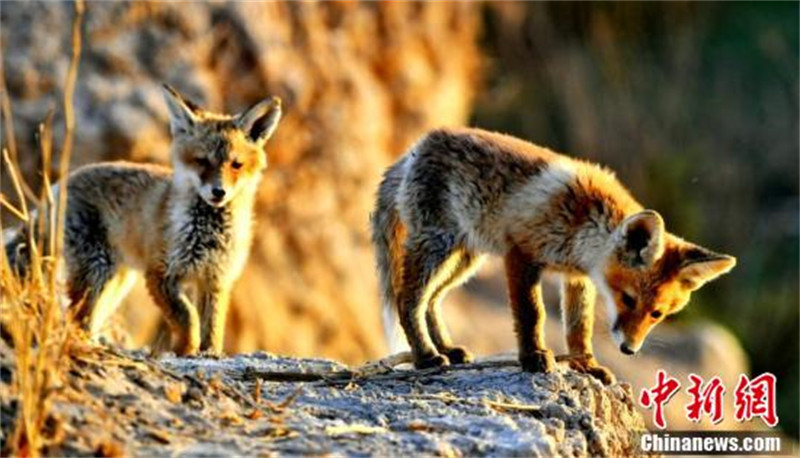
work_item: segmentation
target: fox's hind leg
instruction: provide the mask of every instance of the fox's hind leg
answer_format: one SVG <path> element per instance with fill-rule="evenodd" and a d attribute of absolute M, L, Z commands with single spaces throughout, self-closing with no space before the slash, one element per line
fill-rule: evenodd
<path fill-rule="evenodd" d="M 97 300 L 91 322 L 91 334 L 95 337 L 104 333 L 103 325 L 105 325 L 134 285 L 138 277 L 137 273 L 130 269 L 124 267 L 120 267 L 112 278 L 108 282 Z"/>
<path fill-rule="evenodd" d="M 114 267 L 108 267 L 99 268 L 95 266 L 89 270 L 84 270 L 74 273 L 70 272 L 68 280 L 68 294 L 70 301 L 70 307 L 74 312 L 74 318 L 81 328 L 85 331 L 91 339 L 95 339 L 101 324 L 97 313 L 99 300 L 106 286 L 115 274 Z"/>
<path fill-rule="evenodd" d="M 108 244 L 105 229 L 97 214 L 89 210 L 85 210 L 68 219 L 65 230 L 65 254 L 67 269 L 67 288 L 71 308 L 74 312 L 74 318 L 92 339 L 97 337 L 96 332 L 102 323 L 98 312 L 98 304 L 103 292 L 116 273 L 118 267 L 117 256 Z"/>
<path fill-rule="evenodd" d="M 480 266 L 482 258 L 466 251 L 457 251 L 453 256 L 457 257 L 457 263 L 449 276 L 445 278 L 443 282 L 438 285 L 431 296 L 426 314 L 426 318 L 429 332 L 434 344 L 439 352 L 447 356 L 451 363 L 458 364 L 472 362 L 473 356 L 465 347 L 454 345 L 442 316 L 441 303 L 448 292 L 454 288 L 459 286 L 469 279 Z"/>
<path fill-rule="evenodd" d="M 445 279 L 450 276 L 458 258 L 454 256 L 457 245 L 455 236 L 440 230 L 423 230 L 409 236 L 406 241 L 405 256 L 403 267 L 402 287 L 397 297 L 400 320 L 413 354 L 416 368 L 421 368 L 441 366 L 450 363 L 446 356 L 439 354 L 428 332 L 425 317 L 430 298 L 435 290 L 435 285 L 442 282 L 442 275 Z"/>
<path fill-rule="evenodd" d="M 600 365 L 593 355 L 592 337 L 594 318 L 594 307 L 596 299 L 596 291 L 594 286 L 588 278 L 580 276 L 563 276 L 561 286 L 561 305 L 567 343 L 570 354 L 575 355 L 587 355 L 586 359 L 570 359 L 570 367 L 580 372 L 587 373 L 607 384 L 613 383 L 616 379 L 610 370 Z"/>

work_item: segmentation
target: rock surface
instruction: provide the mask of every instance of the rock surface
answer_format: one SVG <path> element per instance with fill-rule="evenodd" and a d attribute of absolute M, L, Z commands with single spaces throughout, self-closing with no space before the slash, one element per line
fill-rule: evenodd
<path fill-rule="evenodd" d="M 409 371 L 376 365 L 353 369 L 329 360 L 284 358 L 265 353 L 255 353 L 220 359 L 164 357 L 154 361 L 140 352 L 133 353 L 94 348 L 73 353 L 72 368 L 55 398 L 48 428 L 54 440 L 46 451 L 50 455 L 201 456 L 261 455 L 265 454 L 406 456 L 410 455 L 479 456 L 628 456 L 636 453 L 637 435 L 645 426 L 632 404 L 629 386 L 623 384 L 606 387 L 592 378 L 561 367 L 552 375 L 525 374 L 515 365 L 489 360 L 450 370 Z M 9 419 L 16 406 L 6 377 L 0 387 L 4 418 Z M 2 371 L 12 371 L 9 349 L 3 346 Z M 11 433 L 8 420 L 2 423 L 3 441 Z"/>

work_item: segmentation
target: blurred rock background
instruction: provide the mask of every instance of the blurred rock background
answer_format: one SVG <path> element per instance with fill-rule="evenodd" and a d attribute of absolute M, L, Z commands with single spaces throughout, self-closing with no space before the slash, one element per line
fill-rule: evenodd
<path fill-rule="evenodd" d="M 113 159 L 167 162 L 168 124 L 159 86 L 166 81 L 203 106 L 220 111 L 237 111 L 271 93 L 284 98 L 287 114 L 269 148 L 270 167 L 258 198 L 255 242 L 247 270 L 235 288 L 225 347 L 230 353 L 258 349 L 301 356 L 320 355 L 356 363 L 385 353 L 367 220 L 382 171 L 425 130 L 441 125 L 470 124 L 508 132 L 555 149 L 610 165 L 643 203 L 662 212 L 674 233 L 740 258 L 734 273 L 696 293 L 692 306 L 653 336 L 642 355 L 626 359 L 610 345 L 600 312 L 596 340 L 601 359 L 637 388 L 654 384 L 655 369 L 663 366 L 684 381 L 688 372 L 722 376 L 731 392 L 740 371 L 770 371 L 778 375 L 780 425 L 796 435 L 798 392 L 798 4 L 709 3 L 621 4 L 525 3 L 210 3 L 166 4 L 127 2 L 110 4 L 88 3 L 84 32 L 85 42 L 76 96 L 78 127 L 73 166 Z M 3 63 L 21 162 L 35 190 L 40 181 L 35 129 L 52 108 L 59 126 L 61 90 L 69 62 L 70 4 L 14 1 L 1 7 Z M 485 355 L 515 348 L 500 270 L 495 263 L 448 300 L 448 317 L 458 339 Z M 158 326 L 158 313 L 142 289 L 128 299 L 117 319 L 136 346 L 148 344 Z M 688 429 L 680 399 L 670 404 L 670 427 Z M 553 306 L 548 339 L 560 350 L 562 337 Z M 739 427 L 728 410 L 722 429 Z M 552 288 L 547 289 L 549 304 L 558 304 Z"/>
<path fill-rule="evenodd" d="M 287 109 L 279 130 L 268 148 L 270 166 L 258 196 L 256 235 L 249 266 L 235 289 L 225 348 L 231 352 L 265 349 L 298 355 L 328 355 L 352 362 L 380 355 L 383 347 L 367 220 L 382 171 L 420 133 L 441 123 L 460 124 L 466 122 L 477 81 L 479 9 L 475 5 L 272 2 L 262 3 L 166 4 L 137 2 L 109 4 L 87 3 L 84 49 L 76 95 L 78 126 L 73 167 L 101 160 L 122 159 L 168 163 L 167 111 L 161 96 L 160 82 L 167 82 L 204 107 L 234 113 L 271 94 L 281 96 Z M 29 178 L 35 182 L 39 161 L 32 132 L 51 107 L 59 108 L 59 91 L 68 65 L 71 4 L 37 3 L 7 5 L 2 10 L 7 86 L 13 97 L 16 130 Z M 125 309 L 127 326 L 137 344 L 149 341 L 159 317 L 142 288 Z"/>

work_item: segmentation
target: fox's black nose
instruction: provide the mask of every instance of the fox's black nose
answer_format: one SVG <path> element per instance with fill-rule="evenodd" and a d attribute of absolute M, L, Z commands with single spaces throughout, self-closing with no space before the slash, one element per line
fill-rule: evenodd
<path fill-rule="evenodd" d="M 624 343 L 620 344 L 620 349 L 624 354 L 631 355 L 635 354 L 635 352 L 628 344 Z"/>
<path fill-rule="evenodd" d="M 226 193 L 224 189 L 222 188 L 212 188 L 212 193 L 215 198 L 220 199 L 224 198 Z"/>

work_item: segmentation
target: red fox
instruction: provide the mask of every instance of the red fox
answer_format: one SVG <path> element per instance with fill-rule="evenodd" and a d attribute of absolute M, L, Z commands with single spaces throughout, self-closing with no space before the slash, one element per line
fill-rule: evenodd
<path fill-rule="evenodd" d="M 184 99 L 166 84 L 164 93 L 170 116 L 172 170 L 160 166 L 119 162 L 89 165 L 76 170 L 68 178 L 64 252 L 68 295 L 76 317 L 91 337 L 96 337 L 100 327 L 132 285 L 137 273 L 143 273 L 149 291 L 175 337 L 175 352 L 184 355 L 201 351 L 221 352 L 230 289 L 242 270 L 249 254 L 254 197 L 267 163 L 265 144 L 274 132 L 281 116 L 281 101 L 274 97 L 263 100 L 244 112 L 234 116 L 211 113 Z M 17 270 L 23 272 L 26 262 L 24 237 L 19 233 L 6 244 L 7 255 Z"/>
<path fill-rule="evenodd" d="M 609 170 L 585 161 L 573 159 L 510 136 L 477 129 L 438 129 L 427 134 L 386 172 L 379 188 L 372 227 L 387 333 L 397 332 L 398 317 L 418 369 L 472 361 L 472 355 L 463 347 L 454 345 L 442 320 L 440 308 L 444 295 L 470 277 L 486 254 L 503 256 L 522 369 L 531 372 L 551 372 L 555 365 L 553 354 L 544 344 L 545 313 L 539 284 L 544 269 L 562 274 L 561 298 L 568 348 L 571 354 L 592 355 L 591 340 L 596 289 L 607 305 L 612 335 L 623 354 L 637 353 L 650 330 L 669 315 L 679 312 L 689 301 L 691 291 L 735 267 L 736 258 L 707 250 L 666 232 L 661 215 L 642 207 Z M 612 384 L 615 376 L 592 357 L 570 360 L 570 366 Z"/>

